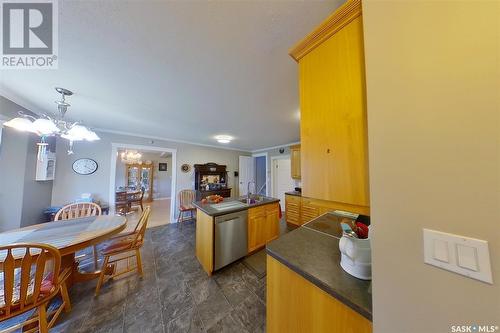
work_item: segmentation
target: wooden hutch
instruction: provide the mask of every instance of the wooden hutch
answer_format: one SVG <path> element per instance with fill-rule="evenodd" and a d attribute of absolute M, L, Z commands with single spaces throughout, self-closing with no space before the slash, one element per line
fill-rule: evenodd
<path fill-rule="evenodd" d="M 215 163 L 208 163 L 204 164 L 194 164 L 195 176 L 195 180 L 196 200 L 200 200 L 210 195 L 219 195 L 223 197 L 231 197 L 231 189 L 227 185 L 227 173 L 225 165 L 219 165 Z"/>

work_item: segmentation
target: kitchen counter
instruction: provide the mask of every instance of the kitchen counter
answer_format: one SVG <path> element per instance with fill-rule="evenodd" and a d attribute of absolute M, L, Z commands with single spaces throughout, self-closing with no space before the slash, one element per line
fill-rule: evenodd
<path fill-rule="evenodd" d="M 285 192 L 285 195 L 299 196 L 300 197 L 302 196 L 301 192 L 297 191 L 288 191 L 290 192 Z"/>
<path fill-rule="evenodd" d="M 198 209 L 199 209 L 206 214 L 213 217 L 223 215 L 240 211 L 246 210 L 250 208 L 279 202 L 280 200 L 276 198 L 262 196 L 263 200 L 250 205 L 244 204 L 240 206 L 228 209 L 224 209 L 220 210 L 213 207 L 214 203 L 203 203 L 199 201 L 194 202 L 193 205 Z M 239 200 L 243 200 L 247 198 L 244 195 L 243 197 L 224 199 L 223 203 L 239 202 Z"/>
<path fill-rule="evenodd" d="M 339 241 L 341 234 L 341 230 L 338 225 L 340 221 L 337 216 L 327 213 L 270 243 L 266 247 L 267 254 L 271 256 L 321 289 L 369 320 L 372 321 L 372 296 L 369 291 L 370 281 L 358 279 L 345 272 L 340 265 Z"/>

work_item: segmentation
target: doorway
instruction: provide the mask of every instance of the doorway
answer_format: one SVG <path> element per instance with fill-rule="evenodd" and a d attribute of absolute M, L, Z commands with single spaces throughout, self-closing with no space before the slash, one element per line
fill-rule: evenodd
<path fill-rule="evenodd" d="M 176 180 L 176 149 L 164 148 L 159 147 L 113 143 L 112 142 L 109 201 L 113 211 L 115 202 L 115 191 L 120 190 L 132 189 L 140 190 L 144 189 L 147 194 L 143 201 L 143 205 L 151 206 L 151 215 L 148 223 L 148 227 L 152 227 L 169 223 L 174 222 L 175 206 Z M 141 155 L 135 161 L 126 158 L 122 159 L 122 153 L 128 153 Z M 135 215 L 139 216 L 141 214 L 137 213 L 126 217 L 132 223 Z"/>
<path fill-rule="evenodd" d="M 261 153 L 250 156 L 239 156 L 239 196 L 247 195 L 249 182 L 254 182 L 250 186 L 251 193 L 255 193 L 260 195 L 269 196 L 270 194 L 268 162 L 268 153 Z"/>
<path fill-rule="evenodd" d="M 291 177 L 291 164 L 290 155 L 282 155 L 284 156 L 272 157 L 271 161 L 272 167 L 271 175 L 272 183 L 272 196 L 279 199 L 282 204 L 282 207 L 284 207 L 285 197 L 285 192 L 292 191 L 295 186 L 295 181 Z"/>

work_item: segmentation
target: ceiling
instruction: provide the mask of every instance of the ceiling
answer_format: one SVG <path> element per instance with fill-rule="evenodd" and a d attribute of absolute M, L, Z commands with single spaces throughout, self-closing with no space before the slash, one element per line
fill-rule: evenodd
<path fill-rule="evenodd" d="M 316 1 L 88 1 L 59 1 L 59 70 L 8 70 L 0 72 L 0 94 L 37 113 L 54 112 L 57 95 L 53 87 L 61 86 L 76 92 L 68 100 L 72 104 L 66 117 L 95 128 L 159 138 L 242 149 L 249 151 L 299 141 L 299 114 L 297 65 L 288 54 L 288 49 L 307 34 L 344 1 L 338 0 L 320 2 Z M 235 137 L 234 141 L 226 145 L 217 143 L 213 136 L 224 133 Z"/>

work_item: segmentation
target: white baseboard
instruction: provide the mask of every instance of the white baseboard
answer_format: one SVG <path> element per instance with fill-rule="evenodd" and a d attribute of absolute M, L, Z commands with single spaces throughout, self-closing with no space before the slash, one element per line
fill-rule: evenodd
<path fill-rule="evenodd" d="M 152 200 L 156 201 L 165 200 L 171 199 L 171 197 L 162 197 L 160 198 L 155 198 Z"/>

